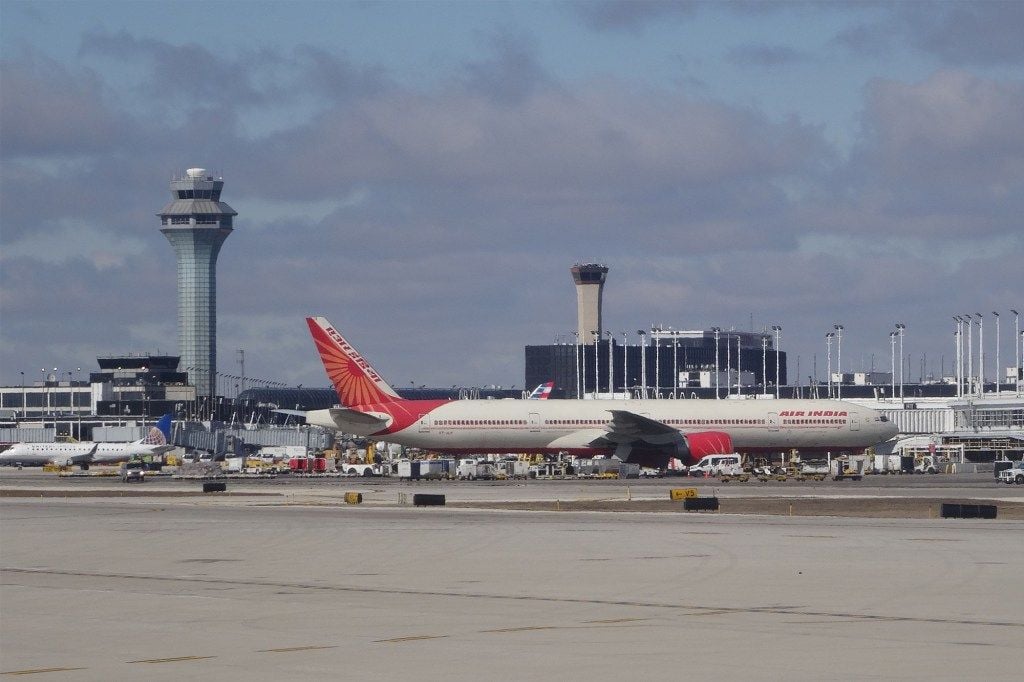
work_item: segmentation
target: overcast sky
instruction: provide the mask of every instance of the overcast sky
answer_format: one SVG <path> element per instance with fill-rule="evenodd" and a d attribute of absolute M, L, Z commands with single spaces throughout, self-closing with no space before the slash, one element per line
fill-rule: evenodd
<path fill-rule="evenodd" d="M 600 261 L 610 266 L 603 319 L 617 335 L 655 324 L 690 329 L 780 326 L 792 374 L 825 376 L 825 332 L 844 324 L 843 364 L 846 371 L 890 367 L 889 330 L 903 321 L 914 379 L 925 354 L 929 372 L 952 371 L 954 314 L 982 312 L 989 377 L 995 374 L 995 311 L 1002 312 L 1001 364 L 1014 364 L 1013 315 L 1024 299 L 1024 3 L 464 2 L 3 2 L 0 6 L 0 382 L 40 379 L 40 368 L 95 370 L 97 355 L 177 350 L 174 254 L 154 216 L 169 199 L 169 178 L 197 165 L 224 175 L 224 199 L 240 214 L 218 260 L 219 370 L 237 375 L 236 349 L 245 349 L 247 375 L 318 386 L 327 383 L 302 318 L 325 314 L 394 385 L 523 385 L 524 346 L 568 338 L 575 327 L 575 295 L 568 269 L 576 261 Z"/>

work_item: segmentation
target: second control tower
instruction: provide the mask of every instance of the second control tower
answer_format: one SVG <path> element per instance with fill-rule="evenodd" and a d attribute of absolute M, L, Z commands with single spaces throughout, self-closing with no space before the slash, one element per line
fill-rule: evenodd
<path fill-rule="evenodd" d="M 603 332 L 602 321 L 602 307 L 603 287 L 609 267 L 599 264 L 581 264 L 577 263 L 570 270 L 576 286 L 578 303 L 578 325 L 579 343 L 584 344 L 592 343 L 594 339 L 593 331 L 597 331 L 599 336 Z"/>
<path fill-rule="evenodd" d="M 172 199 L 159 214 L 163 233 L 175 250 L 177 263 L 178 323 L 178 341 L 181 369 L 187 372 L 198 396 L 213 397 L 216 390 L 216 263 L 221 246 L 233 229 L 232 222 L 237 213 L 228 205 L 219 200 L 224 182 L 221 178 L 216 179 L 203 168 L 189 168 L 183 178 L 174 178 L 170 184 Z"/>

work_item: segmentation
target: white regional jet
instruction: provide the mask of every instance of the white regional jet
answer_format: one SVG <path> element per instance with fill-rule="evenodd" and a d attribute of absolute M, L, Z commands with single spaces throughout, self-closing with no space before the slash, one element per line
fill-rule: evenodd
<path fill-rule="evenodd" d="M 0 464 L 27 465 L 41 465 L 52 463 L 62 466 L 80 465 L 85 470 L 91 464 L 111 464 L 123 462 L 135 457 L 158 455 L 171 450 L 174 446 L 169 444 L 172 414 L 166 414 L 151 428 L 145 438 L 130 443 L 60 442 L 17 443 L 0 454 Z"/>
<path fill-rule="evenodd" d="M 645 466 L 664 468 L 672 457 L 690 465 L 708 454 L 739 452 L 829 451 L 835 454 L 859 451 L 894 437 L 898 429 L 876 411 L 839 401 L 811 400 L 403 400 L 324 317 L 306 318 L 313 339 L 340 400 L 339 407 L 306 412 L 307 423 L 390 442 L 454 455 L 488 453 L 567 453 L 584 456 L 613 456 Z"/>

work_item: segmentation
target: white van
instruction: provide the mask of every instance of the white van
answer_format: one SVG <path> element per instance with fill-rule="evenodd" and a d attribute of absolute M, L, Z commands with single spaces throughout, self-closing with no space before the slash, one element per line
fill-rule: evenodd
<path fill-rule="evenodd" d="M 738 473 L 741 468 L 741 456 L 738 454 L 723 454 L 705 456 L 687 470 L 690 476 L 705 476 L 703 475 L 715 476 Z"/>

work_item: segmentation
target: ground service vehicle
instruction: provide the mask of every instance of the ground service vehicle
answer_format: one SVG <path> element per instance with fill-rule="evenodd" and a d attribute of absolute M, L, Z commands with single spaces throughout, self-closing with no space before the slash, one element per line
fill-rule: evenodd
<path fill-rule="evenodd" d="M 145 464 L 140 461 L 131 461 L 124 463 L 121 467 L 121 480 L 126 483 L 137 482 L 141 483 L 145 481 Z"/>
<path fill-rule="evenodd" d="M 463 460 L 459 465 L 457 472 L 457 477 L 461 479 L 470 480 L 495 480 L 497 477 L 497 468 L 490 462 L 470 460 Z"/>
<path fill-rule="evenodd" d="M 1008 469 L 1001 471 L 999 475 L 999 481 L 1009 484 L 1014 483 L 1021 485 L 1024 485 L 1024 461 L 1016 463 Z"/>
<path fill-rule="evenodd" d="M 730 473 L 736 469 L 741 467 L 741 456 L 738 454 L 730 454 L 726 455 L 709 455 L 702 458 L 695 464 L 688 469 L 691 476 L 716 476 L 726 473 Z"/>

